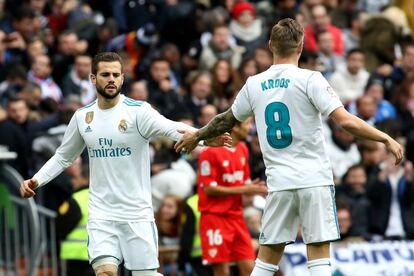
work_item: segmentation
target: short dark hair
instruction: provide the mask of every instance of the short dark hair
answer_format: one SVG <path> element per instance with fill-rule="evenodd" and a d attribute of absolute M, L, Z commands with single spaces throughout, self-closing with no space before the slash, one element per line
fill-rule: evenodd
<path fill-rule="evenodd" d="M 121 70 L 123 73 L 123 69 L 124 67 L 122 58 L 116 53 L 114 52 L 102 52 L 95 55 L 92 62 L 92 66 L 91 70 L 92 74 L 96 75 L 97 74 L 98 66 L 100 62 L 119 62 L 121 65 Z"/>
<path fill-rule="evenodd" d="M 18 8 L 12 13 L 12 21 L 20 21 L 26 18 L 33 19 L 36 17 L 35 12 L 27 5 L 23 5 Z"/>
<path fill-rule="evenodd" d="M 349 50 L 346 54 L 346 59 L 348 59 L 352 54 L 357 53 L 364 55 L 365 55 L 365 54 L 362 49 L 358 48 L 353 48 Z"/>

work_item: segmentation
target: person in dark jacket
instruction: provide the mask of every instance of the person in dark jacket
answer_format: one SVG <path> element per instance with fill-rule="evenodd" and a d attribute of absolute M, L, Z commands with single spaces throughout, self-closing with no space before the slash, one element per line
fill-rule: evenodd
<path fill-rule="evenodd" d="M 412 218 L 414 217 L 414 194 L 413 171 L 413 166 L 411 162 L 406 160 L 403 165 L 398 166 L 394 166 L 392 159 L 389 155 L 386 160 L 380 165 L 381 169 L 376 182 L 374 182 L 367 187 L 367 195 L 370 200 L 369 217 L 369 229 L 370 233 L 382 236 L 386 239 L 414 239 L 414 222 Z"/>

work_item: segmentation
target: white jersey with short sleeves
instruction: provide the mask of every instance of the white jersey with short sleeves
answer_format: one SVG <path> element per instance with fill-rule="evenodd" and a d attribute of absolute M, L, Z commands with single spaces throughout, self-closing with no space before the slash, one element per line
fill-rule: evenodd
<path fill-rule="evenodd" d="M 119 101 L 114 107 L 104 110 L 99 108 L 96 101 L 76 111 L 67 128 L 61 145 L 57 150 L 55 154 L 39 171 L 33 178 L 38 179 L 39 186 L 44 185 L 60 173 L 76 159 L 86 146 L 89 155 L 90 175 L 89 218 L 119 221 L 154 221 L 151 197 L 150 172 L 149 139 L 156 136 L 166 136 L 177 141 L 181 135 L 176 130 L 180 128 L 189 128 L 186 125 L 169 120 L 162 116 L 147 103 L 133 100 L 122 95 Z"/>
<path fill-rule="evenodd" d="M 328 185 L 333 185 L 333 179 L 331 165 L 326 152 L 321 115 L 328 115 L 342 104 L 336 94 L 322 75 L 318 72 L 302 69 L 290 64 L 273 65 L 266 71 L 249 78 L 237 96 L 231 108 L 236 119 L 242 121 L 254 114 L 261 149 L 266 167 L 267 184 L 270 191 L 277 191 Z"/>

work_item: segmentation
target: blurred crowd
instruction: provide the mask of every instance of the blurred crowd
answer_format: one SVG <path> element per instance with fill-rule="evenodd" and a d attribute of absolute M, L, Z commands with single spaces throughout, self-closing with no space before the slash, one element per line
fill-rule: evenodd
<path fill-rule="evenodd" d="M 380 143 L 357 140 L 333 123 L 326 120 L 326 149 L 331 159 L 335 179 L 339 224 L 343 239 L 377 240 L 414 239 L 414 188 L 413 177 L 414 145 L 414 0 L 264 0 L 241 1 L 235 0 L 26 0 L 0 0 L 0 142 L 19 155 L 9 163 L 25 178 L 31 177 L 54 153 L 60 143 L 68 122 L 76 109 L 95 100 L 95 90 L 89 79 L 92 57 L 100 51 L 117 51 L 124 60 L 125 82 L 121 92 L 132 99 L 147 101 L 166 117 L 201 128 L 215 115 L 227 109 L 248 77 L 268 69 L 273 60 L 267 44 L 271 27 L 280 19 L 290 17 L 299 21 L 305 28 L 304 50 L 299 63 L 300 67 L 322 72 L 349 111 L 399 140 L 406 148 L 406 160 L 399 166 L 394 166 L 392 158 Z M 198 151 L 188 155 L 175 154 L 172 142 L 161 139 L 151 142 L 153 200 L 161 245 L 178 245 L 186 218 L 186 199 L 195 193 Z M 39 192 L 38 203 L 57 211 L 73 192 L 88 185 L 88 155 L 84 154 L 73 165 Z M 251 177 L 266 180 L 265 172 L 254 124 L 246 142 L 250 151 Z M 262 202 L 256 198 L 245 198 L 245 216 L 253 238 L 258 239 Z"/>

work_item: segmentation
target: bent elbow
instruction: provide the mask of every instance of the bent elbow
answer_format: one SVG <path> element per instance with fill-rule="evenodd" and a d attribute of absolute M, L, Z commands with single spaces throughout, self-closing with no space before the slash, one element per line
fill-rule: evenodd
<path fill-rule="evenodd" d="M 347 119 L 340 121 L 339 124 L 342 128 L 351 133 L 352 133 L 359 128 L 359 126 L 355 121 L 353 118 L 347 118 Z"/>

